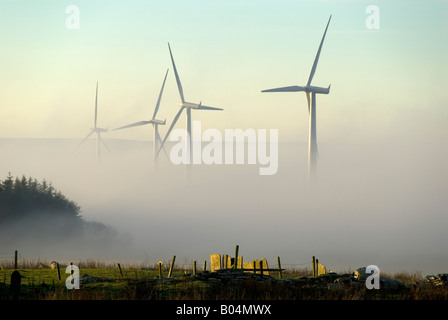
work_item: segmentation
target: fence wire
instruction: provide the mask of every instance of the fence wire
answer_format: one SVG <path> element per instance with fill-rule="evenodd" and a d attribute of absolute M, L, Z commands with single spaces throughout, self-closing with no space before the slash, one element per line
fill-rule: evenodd
<path fill-rule="evenodd" d="M 6 267 L 10 267 L 14 265 L 15 253 L 16 252 L 0 252 L 0 269 Z"/>

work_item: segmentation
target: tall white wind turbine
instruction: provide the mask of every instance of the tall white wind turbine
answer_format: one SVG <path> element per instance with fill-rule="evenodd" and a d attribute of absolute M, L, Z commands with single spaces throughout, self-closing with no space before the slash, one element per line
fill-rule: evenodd
<path fill-rule="evenodd" d="M 221 108 L 211 107 L 202 105 L 202 101 L 198 104 L 185 101 L 185 100 L 181 83 L 174 60 L 171 49 L 169 43 L 168 43 L 171 59 L 179 92 L 181 100 L 178 104 L 180 108 L 166 134 L 162 142 L 161 146 L 157 152 L 156 156 L 159 154 L 171 132 L 176 123 L 184 109 L 186 109 L 187 118 L 186 121 L 188 136 L 186 140 L 187 159 L 189 159 L 189 163 L 192 164 L 192 143 L 191 120 L 191 110 L 224 110 Z"/>
<path fill-rule="evenodd" d="M 161 138 L 159 132 L 158 126 L 160 125 L 164 125 L 166 124 L 166 120 L 157 120 L 156 117 L 160 104 L 165 84 L 168 72 L 168 69 L 167 69 L 163 82 L 158 98 L 153 115 L 151 120 L 137 122 L 127 125 L 115 129 L 113 130 L 118 130 L 133 127 L 140 126 L 148 124 L 152 124 L 154 129 L 153 155 L 154 157 L 154 164 L 156 164 L 157 160 L 157 152 L 159 147 L 159 143 L 161 143 Z"/>
<path fill-rule="evenodd" d="M 311 86 L 311 83 L 315 73 L 320 55 L 323 44 L 331 18 L 331 14 L 329 19 L 318 50 L 309 76 L 306 86 L 293 86 L 283 87 L 265 90 L 261 92 L 295 92 L 304 91 L 306 94 L 308 104 L 309 118 L 309 135 L 308 158 L 308 170 L 310 179 L 314 179 L 316 172 L 318 154 L 316 130 L 316 94 L 329 94 L 330 90 L 330 86 L 327 88 Z"/>
<path fill-rule="evenodd" d="M 94 125 L 90 132 L 87 135 L 80 143 L 77 148 L 79 148 L 92 134 L 96 133 L 97 135 L 97 159 L 99 159 L 100 155 L 100 145 L 101 143 L 109 150 L 108 146 L 106 144 L 103 139 L 102 140 L 101 133 L 109 132 L 108 131 L 108 129 L 103 128 L 99 128 L 97 125 L 98 111 L 98 104 L 97 106 L 98 98 L 98 83 L 97 81 L 96 88 L 95 106 L 94 121 Z"/>

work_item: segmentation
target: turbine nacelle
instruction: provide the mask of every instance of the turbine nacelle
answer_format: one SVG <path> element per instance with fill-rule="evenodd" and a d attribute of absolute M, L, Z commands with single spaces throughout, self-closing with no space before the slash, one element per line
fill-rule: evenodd
<path fill-rule="evenodd" d="M 221 108 L 211 107 L 207 106 L 203 106 L 201 101 L 199 104 L 183 101 L 185 102 L 179 102 L 178 105 L 179 107 L 192 109 L 207 110 L 224 110 Z"/>
<path fill-rule="evenodd" d="M 262 90 L 262 92 L 298 92 L 302 91 L 308 93 L 325 94 L 329 94 L 330 88 L 330 86 L 327 88 L 308 85 L 309 86 L 292 86 L 276 88 L 272 89 Z"/>
<path fill-rule="evenodd" d="M 153 120 L 149 121 L 149 123 L 160 125 L 165 125 L 166 123 L 166 119 L 162 121 L 163 120 L 151 119 Z"/>
<path fill-rule="evenodd" d="M 200 105 L 200 104 L 193 103 L 187 102 L 179 102 L 177 105 L 180 107 L 194 109 L 198 109 Z"/>
<path fill-rule="evenodd" d="M 134 123 L 127 125 L 114 129 L 112 130 L 119 130 L 123 129 L 128 128 L 145 125 L 147 124 L 160 125 L 164 125 L 166 124 L 166 120 L 161 121 L 163 120 L 151 119 L 153 120 L 146 121 L 142 121 Z"/>
<path fill-rule="evenodd" d="M 108 132 L 108 127 L 107 129 L 105 128 L 92 128 L 92 131 L 99 133 L 104 132 Z"/>
<path fill-rule="evenodd" d="M 305 92 L 307 92 L 319 94 L 329 94 L 330 90 L 330 86 L 327 88 L 312 86 L 308 86 L 304 87 L 306 88 Z"/>

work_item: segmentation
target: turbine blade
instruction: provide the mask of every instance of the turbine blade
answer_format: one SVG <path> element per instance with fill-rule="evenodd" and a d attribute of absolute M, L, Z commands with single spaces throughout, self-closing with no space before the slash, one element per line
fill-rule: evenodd
<path fill-rule="evenodd" d="M 310 92 L 306 92 L 307 101 L 308 109 L 309 114 L 310 112 Z"/>
<path fill-rule="evenodd" d="M 319 58 L 323 44 L 327 31 L 331 18 L 331 14 L 329 19 L 324 33 L 322 39 L 317 53 L 311 70 L 307 84 L 308 87 L 310 85 L 315 73 L 317 66 Z"/>
<path fill-rule="evenodd" d="M 161 138 L 158 130 L 156 130 L 156 136 L 155 138 L 159 144 L 160 145 L 162 144 L 162 140 Z"/>
<path fill-rule="evenodd" d="M 197 109 L 200 110 L 224 110 L 221 108 L 211 107 L 202 105 L 199 105 Z"/>
<path fill-rule="evenodd" d="M 161 145 L 163 146 L 160 148 L 162 148 L 166 156 L 168 157 L 168 154 L 164 145 L 162 145 L 162 140 L 161 139 L 160 135 L 158 133 L 158 137 L 159 145 Z"/>
<path fill-rule="evenodd" d="M 101 141 L 108 151 L 110 151 L 109 147 L 107 145 L 103 139 L 102 138 L 100 134 L 98 134 L 98 137 L 100 141 Z"/>
<path fill-rule="evenodd" d="M 97 126 L 97 106 L 98 90 L 98 83 L 97 81 L 96 90 L 95 106 L 94 126 L 95 129 Z"/>
<path fill-rule="evenodd" d="M 283 87 L 271 89 L 263 90 L 260 92 L 294 92 L 303 91 L 307 90 L 303 87 L 299 86 L 290 86 L 286 87 Z"/>
<path fill-rule="evenodd" d="M 164 146 L 162 148 L 166 156 L 169 157 L 169 156 Z"/>
<path fill-rule="evenodd" d="M 185 101 L 184 98 L 183 91 L 180 79 L 176 68 L 174 60 L 169 43 L 168 44 L 168 45 L 170 53 L 172 63 L 175 74 L 177 84 L 181 99 L 182 103 L 186 102 Z"/>
<path fill-rule="evenodd" d="M 168 72 L 168 69 L 167 69 L 165 77 L 160 91 L 159 95 L 154 112 L 153 117 L 152 119 L 154 120 L 158 111 L 161 100 L 161 99 L 165 84 Z"/>
<path fill-rule="evenodd" d="M 93 129 L 78 145 L 75 149 L 76 151 L 95 131 Z"/>
<path fill-rule="evenodd" d="M 182 106 L 180 109 L 173 120 L 173 121 L 164 138 L 156 153 L 155 158 L 157 158 L 159 153 L 160 153 L 160 150 L 163 149 L 164 145 L 172 130 L 175 125 L 181 114 L 184 109 Z"/>
<path fill-rule="evenodd" d="M 142 121 L 138 122 L 127 125 L 114 129 L 113 130 L 113 131 L 127 128 L 138 126 L 145 125 L 149 123 L 151 123 L 151 121 Z"/>
<path fill-rule="evenodd" d="M 162 140 L 160 136 L 158 129 L 156 132 L 156 138 L 160 146 L 161 144 L 162 146 Z M 168 157 L 168 154 L 164 146 L 160 147 L 162 148 L 166 156 Z"/>

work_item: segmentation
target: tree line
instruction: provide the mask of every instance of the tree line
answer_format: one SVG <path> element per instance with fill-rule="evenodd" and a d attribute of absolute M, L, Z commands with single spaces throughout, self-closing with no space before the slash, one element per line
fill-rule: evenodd
<path fill-rule="evenodd" d="M 45 180 L 40 181 L 24 176 L 20 177 L 14 177 L 9 173 L 5 180 L 0 180 L 0 244 L 5 247 L 23 248 L 31 252 L 54 255 L 58 252 L 73 254 L 98 254 L 126 246 L 131 238 L 122 235 L 114 228 L 95 221 L 87 221 L 80 215 L 81 209 L 76 202 L 69 199 Z"/>
<path fill-rule="evenodd" d="M 75 202 L 68 199 L 59 191 L 55 189 L 52 185 L 45 180 L 39 181 L 30 177 L 14 177 L 9 173 L 7 177 L 2 182 L 0 179 L 0 223 L 4 225 L 10 222 L 16 222 L 26 218 L 31 218 L 34 216 L 44 216 L 47 218 L 64 219 L 78 226 L 82 225 L 83 221 L 80 215 L 81 209 Z"/>

